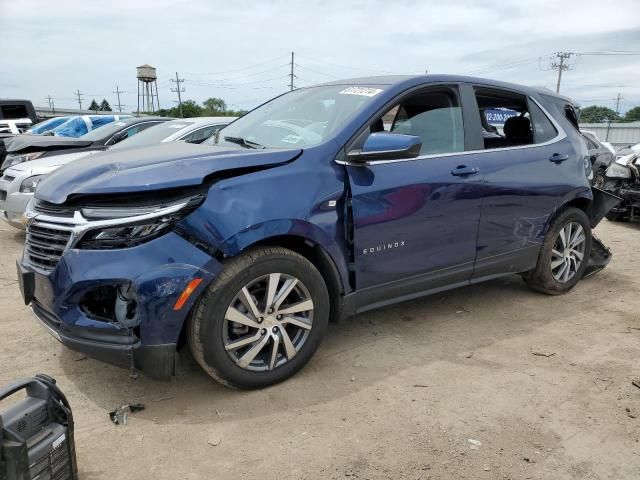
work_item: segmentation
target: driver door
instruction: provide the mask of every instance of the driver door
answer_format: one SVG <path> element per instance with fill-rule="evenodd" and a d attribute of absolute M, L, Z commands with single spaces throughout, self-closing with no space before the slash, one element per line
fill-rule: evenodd
<path fill-rule="evenodd" d="M 351 193 L 356 289 L 370 293 L 369 303 L 384 303 L 384 299 L 415 296 L 421 292 L 455 284 L 467 284 L 471 277 L 476 253 L 477 233 L 480 219 L 482 174 L 477 169 L 473 154 L 464 154 L 465 147 L 463 114 L 457 86 L 424 89 L 399 100 L 398 104 L 371 123 L 369 132 L 384 131 L 418 136 L 423 141 L 418 158 L 372 161 L 367 164 L 347 164 Z M 368 132 L 359 137 L 364 142 Z"/>

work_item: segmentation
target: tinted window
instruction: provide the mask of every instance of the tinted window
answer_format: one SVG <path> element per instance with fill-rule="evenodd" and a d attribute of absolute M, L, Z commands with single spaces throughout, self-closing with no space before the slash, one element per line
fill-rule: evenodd
<path fill-rule="evenodd" d="M 7 119 L 13 119 L 28 118 L 29 116 L 27 109 L 25 105 L 15 104 L 17 105 L 4 105 L 0 107 L 2 111 L 2 118 Z"/>
<path fill-rule="evenodd" d="M 378 120 L 372 124 L 371 130 L 418 136 L 422 140 L 421 155 L 457 152 L 464 150 L 464 133 L 461 109 L 457 93 L 452 89 L 419 93 L 406 99 L 391 109 Z"/>
<path fill-rule="evenodd" d="M 186 142 L 193 143 L 200 143 L 210 137 L 218 130 L 225 125 L 213 125 L 201 128 L 190 133 L 181 139 Z"/>
<path fill-rule="evenodd" d="M 112 148 L 125 148 L 152 145 L 160 143 L 177 132 L 193 124 L 194 123 L 182 120 L 175 120 L 164 122 L 156 123 L 150 128 L 133 137 L 130 137 Z"/>
<path fill-rule="evenodd" d="M 530 115 L 533 126 L 534 139 L 535 143 L 543 143 L 551 140 L 557 136 L 557 131 L 545 113 L 532 101 L 529 102 Z"/>

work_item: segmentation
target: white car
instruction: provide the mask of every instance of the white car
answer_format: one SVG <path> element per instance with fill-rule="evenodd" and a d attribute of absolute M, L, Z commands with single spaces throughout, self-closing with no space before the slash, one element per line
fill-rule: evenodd
<path fill-rule="evenodd" d="M 87 150 L 78 152 L 50 156 L 13 165 L 5 170 L 3 175 L 0 179 L 0 218 L 15 228 L 25 229 L 24 214 L 28 203 L 32 197 L 38 182 L 43 176 L 72 161 L 91 155 L 97 154 L 104 150 Z M 183 141 L 191 143 L 201 143 L 237 117 L 197 117 L 163 122 L 147 129 L 112 146 L 108 149 L 142 147 L 166 142 Z"/>
<path fill-rule="evenodd" d="M 21 118 L 23 119 L 0 120 L 0 133 L 4 133 L 19 134 L 24 132 L 29 129 L 32 125 L 32 121 L 28 118 Z"/>

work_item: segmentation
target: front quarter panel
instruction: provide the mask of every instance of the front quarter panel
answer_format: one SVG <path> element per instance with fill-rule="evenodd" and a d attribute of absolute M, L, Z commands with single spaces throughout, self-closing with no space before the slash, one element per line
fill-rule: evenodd
<path fill-rule="evenodd" d="M 305 151 L 300 158 L 289 164 L 220 181 L 211 187 L 204 204 L 180 224 L 179 228 L 187 232 L 198 240 L 214 248 L 222 258 L 232 257 L 256 243 L 269 238 L 283 235 L 296 236 L 309 240 L 321 246 L 332 259 L 346 288 L 348 281 L 347 264 L 342 215 L 344 191 L 344 171 L 333 162 L 338 147 L 329 143 Z"/>

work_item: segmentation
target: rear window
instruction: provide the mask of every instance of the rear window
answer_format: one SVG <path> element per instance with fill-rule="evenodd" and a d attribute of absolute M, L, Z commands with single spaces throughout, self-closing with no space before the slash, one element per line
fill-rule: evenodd
<path fill-rule="evenodd" d="M 21 104 L 17 104 L 13 105 L 4 105 L 0 106 L 0 108 L 2 115 L 0 118 L 9 119 L 13 119 L 28 118 L 29 116 L 26 106 Z"/>

